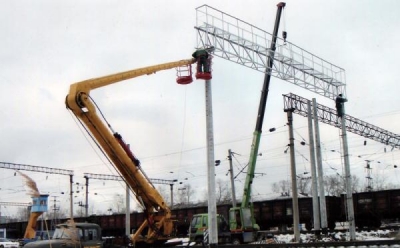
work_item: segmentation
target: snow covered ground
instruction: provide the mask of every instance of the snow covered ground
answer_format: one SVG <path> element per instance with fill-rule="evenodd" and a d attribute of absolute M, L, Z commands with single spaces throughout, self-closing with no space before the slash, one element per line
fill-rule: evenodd
<path fill-rule="evenodd" d="M 381 230 L 377 231 L 366 231 L 356 232 L 356 241 L 375 240 L 384 240 L 393 239 L 398 233 L 398 231 L 388 230 Z M 344 241 L 349 240 L 349 232 L 336 232 L 334 233 L 330 233 L 326 235 L 321 235 L 322 239 L 318 242 L 324 241 L 325 242 L 340 241 Z M 289 243 L 293 242 L 294 234 L 282 234 L 280 235 L 274 235 L 274 239 L 276 243 Z M 188 238 L 175 238 L 177 239 L 172 239 L 168 241 L 168 243 L 183 246 L 187 246 L 189 241 Z M 316 237 L 312 234 L 301 234 L 300 237 L 302 243 L 314 242 Z"/>
<path fill-rule="evenodd" d="M 379 230 L 377 231 L 366 231 L 356 232 L 356 241 L 374 240 L 393 239 L 399 231 L 387 230 Z M 326 235 L 321 235 L 321 241 L 327 241 L 325 242 L 336 241 L 344 241 L 349 240 L 349 232 L 336 232 L 334 233 L 330 233 Z M 294 234 L 275 235 L 276 241 L 280 243 L 289 243 L 293 241 Z M 312 234 L 301 234 L 300 236 L 301 242 L 310 242 L 315 241 L 315 236 Z"/>

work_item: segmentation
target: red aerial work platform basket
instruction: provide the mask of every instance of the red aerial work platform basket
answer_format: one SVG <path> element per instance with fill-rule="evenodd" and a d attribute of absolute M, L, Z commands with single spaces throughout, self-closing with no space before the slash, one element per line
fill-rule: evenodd
<path fill-rule="evenodd" d="M 177 72 L 177 76 L 176 83 L 184 85 L 189 84 L 193 82 L 192 75 L 192 71 L 191 64 L 186 65 L 182 66 L 176 68 Z"/>

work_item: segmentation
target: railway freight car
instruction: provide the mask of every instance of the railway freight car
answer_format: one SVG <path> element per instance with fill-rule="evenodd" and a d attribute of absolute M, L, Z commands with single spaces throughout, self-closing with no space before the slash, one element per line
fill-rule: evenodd
<path fill-rule="evenodd" d="M 382 224 L 398 222 L 400 221 L 400 189 L 395 189 L 391 190 L 376 191 L 366 192 L 362 192 L 353 194 L 353 199 L 355 222 L 356 227 L 360 229 L 364 228 L 373 229 L 379 228 Z M 341 211 L 340 220 L 345 222 L 346 218 L 347 209 L 346 204 L 346 194 L 341 195 Z"/>
<path fill-rule="evenodd" d="M 292 198 L 286 197 L 282 197 L 276 199 L 265 201 L 254 202 L 255 219 L 260 226 L 261 230 L 267 230 L 276 227 L 281 231 L 286 231 L 287 227 L 291 227 L 293 224 L 293 215 Z M 304 224 L 307 230 L 311 230 L 313 226 L 313 212 L 312 197 L 302 197 L 298 199 L 299 213 L 299 220 L 300 224 Z M 340 198 L 327 196 L 326 199 L 327 210 L 328 228 L 332 230 L 335 228 L 335 218 L 340 215 Z"/>
<path fill-rule="evenodd" d="M 357 228 L 377 228 L 382 224 L 400 222 L 400 189 L 356 193 L 353 195 L 355 220 Z M 289 197 L 280 197 L 273 199 L 253 202 L 255 218 L 257 223 L 261 228 L 261 230 L 268 230 L 277 226 L 279 230 L 284 231 L 287 227 L 291 227 L 293 223 L 292 199 Z M 74 217 L 75 222 L 89 222 L 98 224 L 102 227 L 104 236 L 124 237 L 125 233 L 125 214 L 114 214 L 110 215 L 94 215 L 87 217 Z M 171 213 L 176 221 L 177 231 L 177 236 L 186 236 L 189 228 L 189 224 L 193 215 L 208 212 L 206 203 L 202 204 L 187 206 L 174 206 Z M 342 222 L 346 221 L 346 199 L 344 194 L 340 197 L 326 196 L 326 202 L 328 227 L 331 231 L 335 226 L 335 222 Z M 299 200 L 299 217 L 300 223 L 304 224 L 307 230 L 311 230 L 313 222 L 313 209 L 311 197 L 301 197 Z M 27 222 L 0 223 L 0 228 L 6 228 L 9 230 L 13 230 L 16 236 L 22 237 L 27 226 Z M 145 219 L 144 212 L 132 212 L 130 215 L 130 221 L 131 231 L 137 229 Z M 222 204 L 217 207 L 217 213 L 228 219 L 231 204 Z M 53 224 L 52 220 L 47 220 L 47 224 L 40 223 L 39 228 L 48 226 L 49 230 Z M 58 223 L 64 222 L 68 219 L 58 220 Z"/>

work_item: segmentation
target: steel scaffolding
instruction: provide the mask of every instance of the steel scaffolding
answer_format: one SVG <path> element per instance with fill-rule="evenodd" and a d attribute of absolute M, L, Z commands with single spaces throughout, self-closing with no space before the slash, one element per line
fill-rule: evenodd
<path fill-rule="evenodd" d="M 351 116 L 346 114 L 347 115 L 342 116 L 346 123 L 346 130 L 359 135 L 393 147 L 400 148 L 400 135 L 396 134 L 373 125 Z M 295 114 L 296 113 L 305 117 L 308 117 L 307 102 L 308 100 L 292 93 L 283 95 L 284 99 L 284 110 L 293 109 Z M 317 104 L 317 113 L 318 121 L 340 128 L 340 122 L 335 109 L 330 108 L 323 105 Z"/>
<path fill-rule="evenodd" d="M 206 5 L 196 8 L 196 24 L 195 28 L 198 32 L 197 39 L 198 47 L 214 47 L 214 55 L 261 72 L 265 74 L 268 58 L 274 53 L 269 49 L 273 35 L 265 31 L 239 19 Z M 334 100 L 338 94 L 342 94 L 346 95 L 345 70 L 328 62 L 301 48 L 289 42 L 286 42 L 282 39 L 278 39 L 274 56 L 274 61 L 273 68 L 270 68 L 272 76 L 276 77 L 316 93 L 323 96 Z"/>

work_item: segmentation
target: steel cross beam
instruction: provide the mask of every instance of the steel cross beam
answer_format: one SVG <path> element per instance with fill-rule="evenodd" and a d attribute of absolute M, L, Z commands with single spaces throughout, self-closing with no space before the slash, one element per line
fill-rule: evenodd
<path fill-rule="evenodd" d="M 113 175 L 100 174 L 84 173 L 84 178 L 98 179 L 103 180 L 108 180 L 123 181 L 123 179 L 121 176 Z M 170 185 L 175 183 L 173 182 L 177 182 L 177 180 L 173 180 L 157 179 L 150 179 L 150 181 L 154 184 L 165 184 Z"/>
<path fill-rule="evenodd" d="M 400 148 L 400 135 L 396 134 L 373 125 L 351 116 L 346 114 L 342 117 L 345 119 L 346 129 L 348 131 L 359 135 L 393 147 Z M 293 110 L 297 114 L 307 117 L 308 116 L 307 105 L 308 99 L 299 96 L 292 93 L 285 95 L 283 95 L 284 99 L 284 110 Z M 335 109 L 330 108 L 323 105 L 317 104 L 317 115 L 318 121 L 340 128 L 340 123 Z"/>
<path fill-rule="evenodd" d="M 27 207 L 33 205 L 30 203 L 26 203 L 10 202 L 0 202 L 0 206 L 25 206 Z"/>
<path fill-rule="evenodd" d="M 75 173 L 71 170 L 68 170 L 53 168 L 37 166 L 21 164 L 10 163 L 6 162 L 0 162 L 0 168 L 11 169 L 18 170 L 22 170 L 38 172 L 46 173 L 51 174 L 55 174 L 68 175 L 73 176 L 74 174 Z"/>
<path fill-rule="evenodd" d="M 265 74 L 267 66 L 268 56 L 272 56 L 273 52 L 269 48 L 272 41 L 272 35 L 265 31 L 230 15 L 220 11 L 207 5 L 202 5 L 196 9 L 196 24 L 195 28 L 198 32 L 198 47 L 210 48 L 214 48 L 214 55 L 261 72 Z M 274 58 L 274 63 L 271 69 L 271 75 L 331 99 L 335 99 L 338 94 L 342 94 L 346 95 L 345 70 L 289 42 L 278 38 Z"/>

